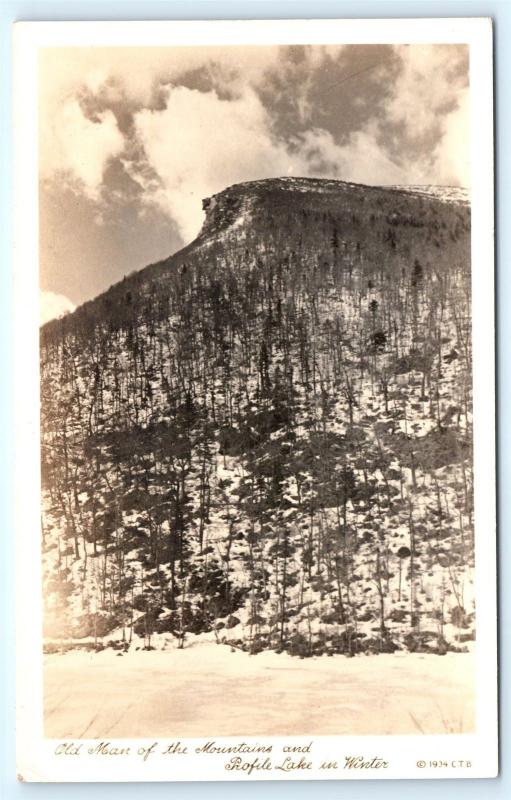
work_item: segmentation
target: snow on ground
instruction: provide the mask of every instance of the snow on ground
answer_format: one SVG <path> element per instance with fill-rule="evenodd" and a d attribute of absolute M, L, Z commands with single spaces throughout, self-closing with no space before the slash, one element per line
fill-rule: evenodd
<path fill-rule="evenodd" d="M 461 187 L 429 185 L 396 185 L 388 188 L 397 189 L 401 191 L 406 191 L 415 194 L 421 194 L 427 196 L 435 197 L 445 202 L 454 202 L 461 203 L 468 205 L 470 201 L 470 195 L 468 189 Z"/>
<path fill-rule="evenodd" d="M 445 656 L 403 653 L 353 657 L 335 656 L 302 660 L 283 654 L 265 652 L 255 656 L 207 641 L 171 651 L 134 651 L 121 655 L 109 649 L 96 653 L 75 651 L 45 657 L 45 735 L 50 738 L 128 738 L 299 735 L 385 735 L 469 733 L 474 729 L 474 662 L 472 654 L 449 653 Z"/>

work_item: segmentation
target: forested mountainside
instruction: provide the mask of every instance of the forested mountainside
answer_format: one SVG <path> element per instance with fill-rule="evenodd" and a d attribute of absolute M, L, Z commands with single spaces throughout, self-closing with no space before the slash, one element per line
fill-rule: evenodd
<path fill-rule="evenodd" d="M 372 187 L 327 180 L 288 178 L 236 185 L 203 202 L 207 217 L 197 239 L 178 253 L 131 275 L 72 314 L 41 328 L 43 563 L 45 590 L 45 635 L 49 641 L 82 639 L 97 647 L 119 637 L 127 647 L 185 646 L 194 634 L 206 633 L 250 652 L 272 649 L 302 656 L 341 653 L 463 650 L 474 636 L 470 280 L 470 208 L 462 192 L 421 187 Z"/>

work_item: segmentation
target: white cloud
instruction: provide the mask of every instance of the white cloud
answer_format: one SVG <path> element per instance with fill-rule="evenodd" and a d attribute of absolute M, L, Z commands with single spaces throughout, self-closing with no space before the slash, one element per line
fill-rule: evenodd
<path fill-rule="evenodd" d="M 338 178 L 342 180 L 370 184 L 389 184 L 402 182 L 404 174 L 403 167 L 395 163 L 377 141 L 377 128 L 373 125 L 364 130 L 351 134 L 346 144 L 342 146 L 337 145 L 330 132 L 320 129 L 312 129 L 301 136 L 301 152 L 307 156 L 309 171 L 310 176 L 322 171 L 319 167 L 315 169 L 315 163 L 321 164 L 322 160 L 334 166 Z"/>
<path fill-rule="evenodd" d="M 59 173 L 63 176 L 67 175 L 79 183 L 86 195 L 93 199 L 97 199 L 105 168 L 109 160 L 120 153 L 124 146 L 124 139 L 118 128 L 115 117 L 111 111 L 107 110 L 98 115 L 95 122 L 85 116 L 77 99 L 71 98 L 60 106 L 54 115 L 46 118 L 46 123 L 42 129 L 41 148 L 41 177 L 52 177 Z"/>
<path fill-rule="evenodd" d="M 143 106 L 150 104 L 155 86 L 174 81 L 185 73 L 199 69 L 208 70 L 214 74 L 217 83 L 225 82 L 225 87 L 232 91 L 247 84 L 253 85 L 259 82 L 265 71 L 279 62 L 280 47 L 274 46 L 243 46 L 237 47 L 178 46 L 174 47 L 120 47 L 110 48 L 94 47 L 56 48 L 46 49 L 41 57 L 40 70 L 41 99 L 44 106 L 49 107 L 67 97 L 81 87 L 85 87 L 96 95 L 104 92 L 108 95 L 123 92 L 129 100 Z M 317 60 L 326 49 L 313 47 L 311 51 Z"/>
<path fill-rule="evenodd" d="M 468 101 L 469 90 L 465 85 L 466 76 L 459 66 L 462 51 L 436 45 L 400 46 L 396 49 L 402 60 L 402 68 L 393 85 L 392 96 L 385 109 L 386 117 L 391 121 L 403 125 L 406 137 L 419 141 L 430 134 L 439 139 L 432 151 L 425 148 L 410 169 L 424 172 L 426 182 L 441 184 L 458 184 L 467 187 L 469 182 Z"/>
<path fill-rule="evenodd" d="M 159 184 L 144 177 L 137 164 L 131 164 L 131 174 L 144 186 L 146 202 L 156 204 L 178 223 L 184 239 L 188 240 L 197 234 L 203 219 L 201 200 L 234 183 L 287 174 L 308 174 L 309 166 L 304 147 L 291 155 L 284 143 L 271 137 L 267 113 L 255 92 L 247 87 L 240 97 L 230 101 L 219 98 L 215 91 L 201 92 L 182 87 L 168 88 L 166 107 L 159 111 L 142 110 L 135 117 L 136 132 L 145 150 L 148 164 L 159 178 Z"/>
<path fill-rule="evenodd" d="M 270 69 L 290 68 L 278 47 L 228 48 L 116 48 L 77 48 L 71 51 L 48 51 L 42 62 L 41 101 L 41 175 L 69 177 L 90 199 L 99 200 L 105 168 L 111 158 L 120 156 L 128 173 L 142 187 L 145 206 L 155 205 L 177 223 L 185 240 L 195 237 L 202 222 L 201 199 L 237 182 L 281 175 L 331 176 L 363 183 L 443 183 L 468 185 L 468 95 L 462 72 L 456 68 L 459 55 L 451 47 L 421 46 L 397 46 L 402 65 L 380 115 L 369 115 L 365 126 L 340 146 L 329 131 L 314 126 L 284 141 L 272 135 L 273 123 L 254 88 Z M 84 114 L 78 99 L 83 94 L 100 99 L 104 106 L 129 100 L 131 110 L 138 107 L 134 117 L 134 137 L 124 139 L 109 108 L 91 119 Z M 183 73 L 197 69 L 209 74 L 217 91 L 195 91 L 178 84 Z M 310 70 L 318 68 L 327 56 L 338 54 L 341 48 L 317 48 L 306 50 Z M 303 120 L 314 119 L 314 100 L 304 90 L 296 97 Z M 395 124 L 400 149 L 391 145 L 388 122 Z M 155 87 L 159 93 L 159 103 L 154 107 Z"/>
<path fill-rule="evenodd" d="M 401 60 L 401 69 L 393 85 L 393 94 L 386 106 L 386 114 L 388 118 L 405 124 L 408 135 L 419 136 L 428 128 L 437 122 L 438 111 L 453 94 L 453 87 L 448 78 L 448 69 L 452 60 L 452 54 L 444 48 L 433 45 L 405 46 L 395 48 Z"/>
<path fill-rule="evenodd" d="M 469 140 L 470 122 L 470 99 L 469 90 L 465 89 L 460 94 L 457 109 L 445 117 L 443 127 L 443 135 L 436 148 L 434 156 L 438 167 L 439 174 L 441 174 L 446 185 L 459 185 L 469 188 L 470 184 L 470 144 Z"/>
<path fill-rule="evenodd" d="M 314 127 L 285 142 L 273 137 L 270 131 L 270 120 L 256 93 L 249 88 L 237 99 L 230 101 L 219 98 L 215 92 L 199 92 L 182 87 L 168 88 L 165 108 L 160 110 L 141 110 L 135 117 L 136 133 L 145 151 L 147 162 L 124 162 L 130 174 L 144 188 L 144 203 L 156 205 L 178 224 L 184 241 L 190 241 L 198 232 L 203 220 L 201 200 L 235 183 L 285 175 L 320 176 L 327 175 L 350 181 L 372 184 L 432 183 L 431 159 L 416 159 L 413 164 L 396 163 L 381 143 L 378 125 L 374 120 L 363 130 L 352 134 L 345 145 L 338 145 L 329 131 Z M 453 158 L 449 171 L 444 147 L 437 157 L 443 175 L 456 169 Z M 456 151 L 456 132 L 451 132 L 453 157 Z"/>
<path fill-rule="evenodd" d="M 40 324 L 42 325 L 49 321 L 60 317 L 75 310 L 75 305 L 66 296 L 49 291 L 42 291 L 40 294 Z"/>
<path fill-rule="evenodd" d="M 90 48 L 57 48 L 44 50 L 40 62 L 40 145 L 39 160 L 41 177 L 66 179 L 92 199 L 98 199 L 105 168 L 109 160 L 121 153 L 126 143 L 112 112 L 108 109 L 97 115 L 94 121 L 84 114 L 79 101 L 81 96 L 97 98 L 107 106 L 114 102 L 126 102 L 144 107 L 151 106 L 156 89 L 188 72 L 200 69 L 209 74 L 219 88 L 232 94 L 243 93 L 245 86 L 260 79 L 265 70 L 278 62 L 279 47 L 216 48 L 212 47 L 137 48 Z"/>

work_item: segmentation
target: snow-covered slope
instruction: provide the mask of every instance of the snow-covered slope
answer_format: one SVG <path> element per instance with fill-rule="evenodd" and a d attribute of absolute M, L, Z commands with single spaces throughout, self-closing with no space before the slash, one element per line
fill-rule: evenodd
<path fill-rule="evenodd" d="M 251 652 L 271 649 L 303 656 L 319 654 L 465 650 L 474 635 L 471 437 L 470 214 L 467 204 L 422 192 L 308 179 L 280 179 L 236 185 L 205 201 L 206 219 L 199 237 L 181 252 L 130 277 L 64 319 L 46 325 L 41 332 L 43 520 L 43 552 L 48 648 L 65 648 L 80 640 L 95 648 L 121 637 L 127 646 L 161 646 L 166 639 L 184 646 L 202 632 Z"/>
<path fill-rule="evenodd" d="M 470 201 L 470 195 L 467 189 L 460 187 L 451 187 L 432 185 L 396 185 L 391 188 L 416 194 L 433 197 L 447 203 L 458 203 L 468 205 Z"/>

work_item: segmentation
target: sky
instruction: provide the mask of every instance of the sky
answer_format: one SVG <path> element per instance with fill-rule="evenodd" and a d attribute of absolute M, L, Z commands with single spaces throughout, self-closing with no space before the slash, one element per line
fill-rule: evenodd
<path fill-rule="evenodd" d="M 461 45 L 341 45 L 337 46 L 112 48 L 54 48 L 41 50 L 39 68 L 39 138 L 41 322 L 57 317 L 96 295 L 132 271 L 171 255 L 197 236 L 203 220 L 202 199 L 238 182 L 282 176 L 326 177 L 371 184 L 429 184 L 469 187 L 469 116 L 468 47 Z"/>

